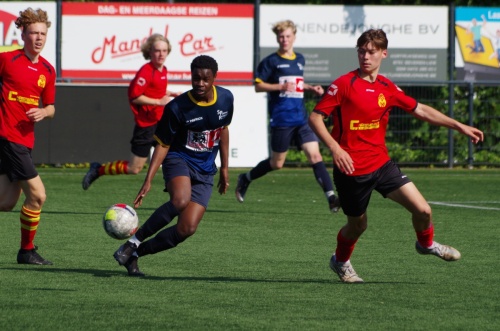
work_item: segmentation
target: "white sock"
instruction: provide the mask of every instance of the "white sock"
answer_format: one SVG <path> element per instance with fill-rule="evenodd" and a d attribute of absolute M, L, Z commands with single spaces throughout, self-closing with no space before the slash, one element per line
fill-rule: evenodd
<path fill-rule="evenodd" d="M 134 243 L 138 248 L 139 246 L 141 243 L 142 242 L 138 240 L 135 235 L 133 236 L 129 239 L 127 240 L 132 243 Z"/>

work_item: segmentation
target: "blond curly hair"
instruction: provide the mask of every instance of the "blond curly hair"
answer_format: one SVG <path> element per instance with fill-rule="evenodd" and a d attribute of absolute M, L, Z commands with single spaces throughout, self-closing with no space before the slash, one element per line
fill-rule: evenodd
<path fill-rule="evenodd" d="M 19 17 L 16 19 L 15 24 L 17 28 L 23 31 L 30 25 L 34 23 L 45 23 L 49 29 L 52 23 L 48 20 L 48 16 L 47 12 L 39 8 L 36 10 L 30 7 L 22 11 L 19 12 Z"/>

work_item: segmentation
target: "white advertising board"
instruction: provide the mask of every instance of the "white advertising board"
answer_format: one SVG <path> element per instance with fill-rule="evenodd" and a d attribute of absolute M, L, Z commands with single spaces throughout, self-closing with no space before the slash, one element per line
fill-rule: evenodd
<path fill-rule="evenodd" d="M 356 42 L 361 33 L 370 28 L 383 29 L 387 34 L 389 41 L 389 53 L 381 68 L 381 73 L 395 80 L 447 80 L 448 44 L 448 6 L 377 6 L 371 5 L 361 6 L 323 5 L 318 6 L 304 5 L 261 5 L 260 37 L 261 56 L 266 56 L 277 48 L 276 38 L 270 29 L 275 22 L 288 19 L 293 20 L 297 27 L 296 51 L 302 53 L 306 59 L 305 76 L 306 81 L 314 81 L 322 83 L 328 83 L 346 72 L 354 69 L 358 65 L 355 50 Z"/>
<path fill-rule="evenodd" d="M 47 12 L 51 26 L 48 30 L 47 41 L 41 56 L 45 57 L 55 68 L 56 64 L 56 45 L 57 41 L 56 34 L 57 21 L 56 6 L 56 2 L 36 2 L 27 1 L 23 2 L 1 2 L 0 11 L 0 52 L 2 52 L 21 48 L 24 44 L 21 37 L 21 31 L 15 25 L 15 21 L 19 16 L 19 12 L 24 10 L 30 7 L 36 10 L 39 8 Z"/>
<path fill-rule="evenodd" d="M 373 5 L 359 6 L 325 5 L 312 6 L 308 5 L 261 5 L 260 35 L 260 47 L 277 47 L 276 39 L 271 30 L 272 25 L 280 20 L 291 19 L 297 26 L 298 31 L 295 47 L 304 47 L 350 48 L 354 49 L 357 39 L 361 33 L 370 28 L 383 29 L 388 35 L 390 47 L 401 48 L 427 48 L 448 49 L 448 7 L 444 6 L 377 6 Z"/>
<path fill-rule="evenodd" d="M 253 5 L 203 4 L 119 3 L 85 3 L 63 2 L 62 7 L 62 77 L 67 79 L 94 78 L 130 79 L 145 61 L 140 51 L 140 44 L 153 33 L 160 33 L 168 38 L 172 46 L 172 50 L 166 62 L 170 80 L 190 80 L 190 63 L 195 56 L 202 54 L 210 55 L 218 61 L 219 67 L 218 80 L 252 80 L 253 62 Z"/>

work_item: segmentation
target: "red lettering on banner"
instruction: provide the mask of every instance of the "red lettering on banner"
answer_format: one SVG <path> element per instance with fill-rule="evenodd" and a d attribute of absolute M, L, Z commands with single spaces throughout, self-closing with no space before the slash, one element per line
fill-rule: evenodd
<path fill-rule="evenodd" d="M 184 56 L 188 56 L 211 51 L 215 51 L 216 47 L 212 43 L 212 37 L 204 37 L 200 39 L 195 39 L 192 33 L 187 33 L 179 43 L 180 45 L 181 52 Z"/>
<path fill-rule="evenodd" d="M 94 63 L 98 64 L 102 62 L 108 56 L 115 58 L 128 55 L 139 53 L 141 52 L 141 45 L 147 38 L 153 34 L 153 30 L 151 27 L 148 35 L 141 39 L 133 39 L 129 41 L 117 41 L 117 36 L 115 35 L 109 38 L 104 38 L 102 46 L 95 48 L 92 52 L 91 58 Z M 165 38 L 168 31 L 168 24 L 165 30 Z"/>

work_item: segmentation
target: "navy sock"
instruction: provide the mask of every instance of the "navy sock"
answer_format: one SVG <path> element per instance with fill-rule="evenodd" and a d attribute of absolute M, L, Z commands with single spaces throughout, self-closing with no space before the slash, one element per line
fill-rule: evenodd
<path fill-rule="evenodd" d="M 181 237 L 177 230 L 177 226 L 172 226 L 160 232 L 153 238 L 147 241 L 142 243 L 137 250 L 138 256 L 142 256 L 146 255 L 153 254 L 175 247 L 186 239 Z"/>
<path fill-rule="evenodd" d="M 313 171 L 316 179 L 319 184 L 325 193 L 331 191 L 333 191 L 333 184 L 329 174 L 323 161 L 317 163 L 312 165 Z"/>
<path fill-rule="evenodd" d="M 167 225 L 179 214 L 171 202 L 170 201 L 157 208 L 155 211 L 142 226 L 138 230 L 135 235 L 138 240 L 142 242 L 147 238 L 151 236 Z"/>
<path fill-rule="evenodd" d="M 269 172 L 273 171 L 273 170 L 270 163 L 270 159 L 265 159 L 259 163 L 252 169 L 250 171 L 250 179 L 253 180 L 257 179 L 265 175 Z"/>

